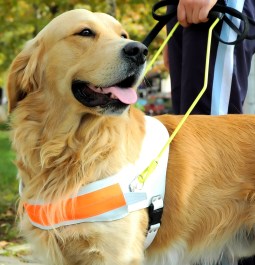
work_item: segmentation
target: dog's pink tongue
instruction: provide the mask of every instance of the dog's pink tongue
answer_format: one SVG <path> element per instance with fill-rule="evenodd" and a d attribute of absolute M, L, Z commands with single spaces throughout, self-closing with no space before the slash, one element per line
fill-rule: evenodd
<path fill-rule="evenodd" d="M 136 102 L 137 100 L 137 95 L 136 91 L 132 88 L 121 88 L 113 86 L 113 87 L 104 88 L 104 93 L 111 93 L 117 97 L 120 101 L 126 104 L 132 104 Z"/>

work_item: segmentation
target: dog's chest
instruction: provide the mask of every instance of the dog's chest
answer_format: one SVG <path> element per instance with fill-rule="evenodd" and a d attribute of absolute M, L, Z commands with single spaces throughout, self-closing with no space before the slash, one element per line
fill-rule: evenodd
<path fill-rule="evenodd" d="M 158 155 L 166 143 L 169 136 L 167 131 L 163 124 L 154 118 L 146 117 L 146 132 L 139 158 L 135 164 L 130 164 L 125 167 L 114 175 L 87 185 L 79 190 L 70 200 L 70 207 L 65 210 L 67 216 L 65 220 L 59 216 L 54 216 L 53 221 L 47 219 L 47 213 L 49 206 L 42 201 L 37 202 L 31 201 L 26 206 L 26 210 L 33 225 L 44 230 L 48 230 L 59 227 L 69 225 L 86 222 L 92 222 L 113 221 L 125 217 L 128 213 L 148 207 L 151 203 L 152 198 L 159 194 L 163 200 L 165 191 L 165 180 L 168 157 L 168 148 L 160 158 L 158 162 L 158 165 L 145 182 L 140 189 L 130 191 L 131 187 L 130 185 L 150 164 Z M 84 214 L 80 212 L 79 208 L 73 208 L 74 197 L 77 205 L 81 204 L 84 211 Z M 113 209 L 112 202 L 117 200 L 112 198 L 120 198 L 120 202 Z M 43 214 L 33 214 L 39 209 L 40 213 L 43 213 L 45 218 L 41 221 L 39 217 Z M 98 205 L 98 211 L 94 214 L 88 214 L 88 212 L 95 212 L 95 205 Z M 105 207 L 106 201 L 110 201 L 110 206 Z M 109 192 L 109 198 L 105 194 L 105 190 Z M 69 201 L 64 205 L 68 206 Z M 97 196 L 98 192 L 101 195 Z M 68 212 L 70 212 L 70 219 L 69 216 Z M 92 201 L 92 203 L 86 203 Z M 79 216 L 76 218 L 73 216 Z"/>

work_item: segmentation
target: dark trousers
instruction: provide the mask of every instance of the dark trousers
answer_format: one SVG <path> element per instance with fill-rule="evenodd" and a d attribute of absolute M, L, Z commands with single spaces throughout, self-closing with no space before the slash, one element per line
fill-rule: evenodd
<path fill-rule="evenodd" d="M 175 114 L 184 114 L 190 106 L 202 88 L 204 80 L 205 58 L 209 26 L 211 25 L 212 21 L 207 22 L 185 28 L 179 27 L 168 44 L 169 62 L 170 69 L 173 110 Z M 255 40 L 246 40 L 234 46 L 234 66 L 231 87 L 231 92 L 228 104 L 228 113 L 242 113 L 242 106 L 247 92 L 248 84 L 248 77 L 250 70 L 252 56 L 255 52 Z M 215 62 L 219 43 L 217 39 L 213 37 L 211 49 L 209 77 L 208 86 L 205 93 L 194 109 L 193 114 L 211 114 L 212 91 L 214 75 Z M 246 0 L 243 12 L 255 20 L 255 0 Z M 176 21 L 174 18 L 168 25 L 168 31 L 172 28 Z M 250 29 L 250 34 L 255 34 L 255 28 L 253 25 Z M 216 29 L 220 34 L 221 28 L 220 22 Z"/>

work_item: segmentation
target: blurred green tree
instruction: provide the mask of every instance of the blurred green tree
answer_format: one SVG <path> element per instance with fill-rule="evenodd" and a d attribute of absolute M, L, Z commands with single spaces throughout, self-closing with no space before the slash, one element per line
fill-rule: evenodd
<path fill-rule="evenodd" d="M 32 38 L 51 20 L 56 16 L 68 10 L 79 8 L 85 8 L 92 11 L 104 12 L 114 16 L 122 23 L 132 39 L 141 41 L 151 29 L 155 23 L 151 15 L 151 9 L 156 0 L 94 0 L 46 0 L 42 1 L 38 0 L 0 0 L 0 87 L 5 86 L 4 78 L 5 74 L 13 59 L 22 48 L 25 42 Z M 161 33 L 150 49 L 152 51 L 156 49 L 162 41 L 165 35 L 164 33 Z"/>

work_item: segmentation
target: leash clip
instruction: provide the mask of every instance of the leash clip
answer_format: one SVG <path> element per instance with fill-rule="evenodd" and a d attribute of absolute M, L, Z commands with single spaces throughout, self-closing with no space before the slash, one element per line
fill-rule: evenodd
<path fill-rule="evenodd" d="M 129 188 L 131 192 L 141 191 L 143 188 L 144 184 L 145 183 L 140 180 L 139 179 L 143 177 L 140 175 L 137 177 L 130 183 Z"/>
<path fill-rule="evenodd" d="M 133 192 L 138 190 L 142 190 L 144 185 L 144 184 L 150 175 L 151 175 L 158 165 L 158 156 L 157 158 L 153 160 L 149 166 L 137 177 L 131 182 L 130 186 L 129 186 L 131 191 Z"/>

